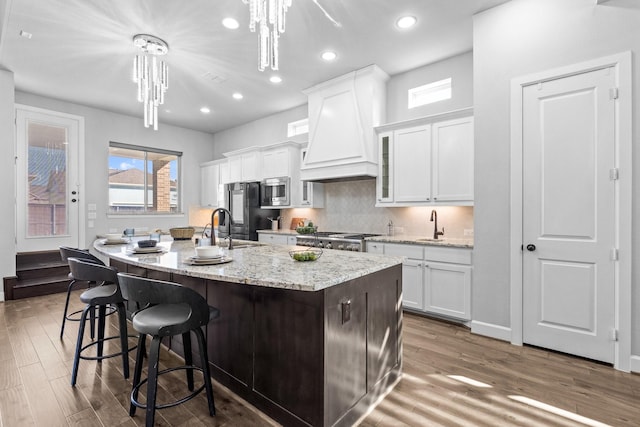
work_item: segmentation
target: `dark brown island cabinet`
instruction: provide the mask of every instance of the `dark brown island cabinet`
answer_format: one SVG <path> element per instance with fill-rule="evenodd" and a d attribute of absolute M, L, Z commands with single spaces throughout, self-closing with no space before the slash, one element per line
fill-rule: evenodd
<path fill-rule="evenodd" d="M 355 423 L 390 391 L 400 378 L 402 363 L 402 312 L 401 308 L 402 272 L 401 263 L 315 291 L 299 290 L 255 285 L 188 275 L 181 268 L 174 271 L 130 261 L 124 255 L 110 258 L 110 263 L 120 270 L 152 278 L 173 281 L 197 290 L 210 304 L 220 309 L 221 316 L 206 327 L 209 361 L 215 379 L 271 417 L 286 426 L 349 426 Z M 181 337 L 175 337 L 165 344 L 178 354 L 183 355 Z"/>

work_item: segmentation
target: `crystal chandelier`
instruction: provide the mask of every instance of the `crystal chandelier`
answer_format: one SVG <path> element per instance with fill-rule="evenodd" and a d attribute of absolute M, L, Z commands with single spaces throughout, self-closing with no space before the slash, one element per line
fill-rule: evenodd
<path fill-rule="evenodd" d="M 279 70 L 278 57 L 278 42 L 280 34 L 285 32 L 285 15 L 288 9 L 292 4 L 292 0 L 242 0 L 244 3 L 249 5 L 249 28 L 251 32 L 256 32 L 257 26 L 259 26 L 259 61 L 258 69 L 263 72 L 265 68 L 269 67 L 273 70 Z"/>
<path fill-rule="evenodd" d="M 168 69 L 165 61 L 159 61 L 157 57 L 165 55 L 169 50 L 166 42 L 154 36 L 145 34 L 139 34 L 133 37 L 133 44 L 141 50 L 142 54 L 138 54 L 134 59 L 133 80 L 138 85 L 137 96 L 138 101 L 143 103 L 144 111 L 144 126 L 148 127 L 152 125 L 155 131 L 158 127 L 158 106 L 164 103 L 164 94 L 168 87 Z"/>

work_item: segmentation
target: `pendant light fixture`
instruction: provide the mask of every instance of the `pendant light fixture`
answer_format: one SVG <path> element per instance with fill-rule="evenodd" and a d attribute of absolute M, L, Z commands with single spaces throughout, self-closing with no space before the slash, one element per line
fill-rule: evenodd
<path fill-rule="evenodd" d="M 158 127 L 158 106 L 163 104 L 165 93 L 168 87 L 168 68 L 165 62 L 157 58 L 167 54 L 169 49 L 166 42 L 154 36 L 145 34 L 138 34 L 133 37 L 133 44 L 140 49 L 141 53 L 134 57 L 133 80 L 138 85 L 137 96 L 138 101 L 143 103 L 144 113 L 144 127 L 152 126 L 155 131 Z"/>
<path fill-rule="evenodd" d="M 278 57 L 279 49 L 279 40 L 280 34 L 285 32 L 285 15 L 288 9 L 292 4 L 292 0 L 242 0 L 244 3 L 249 5 L 249 28 L 252 33 L 258 31 L 259 52 L 258 65 L 258 70 L 263 71 L 268 67 L 274 70 L 279 70 L 279 61 Z"/>

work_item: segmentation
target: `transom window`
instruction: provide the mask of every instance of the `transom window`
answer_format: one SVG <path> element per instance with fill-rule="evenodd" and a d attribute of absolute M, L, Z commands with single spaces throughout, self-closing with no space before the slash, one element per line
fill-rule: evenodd
<path fill-rule="evenodd" d="M 307 118 L 293 122 L 288 123 L 287 132 L 287 136 L 290 137 L 303 134 L 308 133 L 309 129 L 308 118 Z"/>
<path fill-rule="evenodd" d="M 117 214 L 150 214 L 161 213 L 165 214 L 180 213 L 181 209 L 179 185 L 181 152 L 148 148 L 114 142 L 109 143 L 109 212 Z"/>
<path fill-rule="evenodd" d="M 413 88 L 408 90 L 408 107 L 409 109 L 436 102 L 451 99 L 452 95 L 452 78 L 449 78 L 434 82 L 421 86 Z"/>

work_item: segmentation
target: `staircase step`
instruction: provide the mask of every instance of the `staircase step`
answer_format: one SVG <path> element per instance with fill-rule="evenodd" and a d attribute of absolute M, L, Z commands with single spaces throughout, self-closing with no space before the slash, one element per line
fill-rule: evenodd
<path fill-rule="evenodd" d="M 62 261 L 59 250 L 49 251 L 23 252 L 16 254 L 16 276 L 5 278 L 4 283 L 5 299 L 18 299 L 67 291 L 69 280 L 68 276 L 69 270 L 67 263 Z"/>
<path fill-rule="evenodd" d="M 13 283 L 12 295 L 12 299 L 18 299 L 36 296 L 45 295 L 61 292 L 66 292 L 69 282 L 67 275 L 62 276 L 51 276 L 43 280 L 42 278 L 25 280 L 18 280 Z"/>
<path fill-rule="evenodd" d="M 25 280 L 42 279 L 46 280 L 51 277 L 55 277 L 62 276 L 66 277 L 70 271 L 68 265 L 64 264 L 63 265 L 49 266 L 31 266 L 27 268 L 16 271 L 16 275 L 19 280 Z"/>
<path fill-rule="evenodd" d="M 42 265 L 54 264 L 52 265 L 63 263 L 61 257 L 59 250 L 53 250 L 51 251 L 42 251 L 24 252 L 20 252 L 16 254 L 16 269 L 19 270 L 24 267 L 31 265 L 35 265 L 44 264 Z"/>

